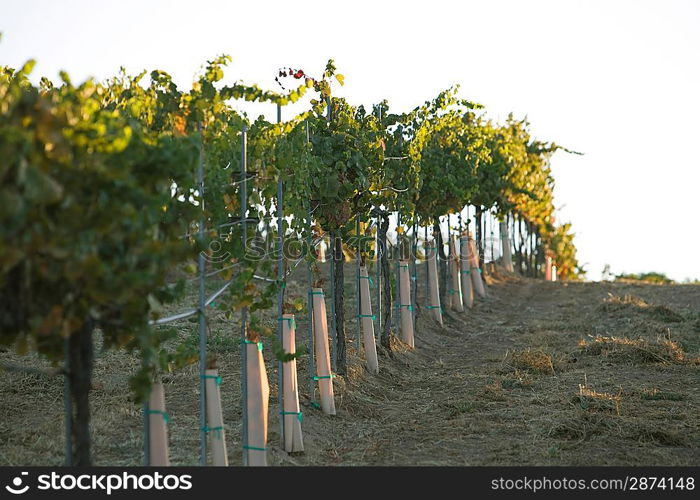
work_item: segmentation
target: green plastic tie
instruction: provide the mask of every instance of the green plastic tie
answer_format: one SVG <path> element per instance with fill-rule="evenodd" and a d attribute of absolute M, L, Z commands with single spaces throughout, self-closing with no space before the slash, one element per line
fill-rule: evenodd
<path fill-rule="evenodd" d="M 402 265 L 399 264 L 398 267 L 401 268 L 407 268 L 407 270 L 410 266 L 408 264 Z"/>
<path fill-rule="evenodd" d="M 290 329 L 293 328 L 297 327 L 296 326 L 295 318 L 294 317 L 290 318 L 286 318 L 282 317 L 277 319 L 279 320 L 277 321 L 288 321 L 288 325 Z"/>
<path fill-rule="evenodd" d="M 222 431 L 224 430 L 223 426 L 211 427 L 205 426 L 200 429 L 204 432 L 208 433 L 213 431 L 215 434 L 217 439 L 221 439 L 222 437 Z"/>
<path fill-rule="evenodd" d="M 321 407 L 319 403 L 315 402 L 311 402 L 311 406 L 318 409 L 321 409 Z"/>
<path fill-rule="evenodd" d="M 414 310 L 412 304 L 397 304 L 397 306 L 396 307 L 400 309 L 400 308 L 405 307 L 410 311 Z"/>
<path fill-rule="evenodd" d="M 463 270 L 459 272 L 462 274 L 469 274 L 472 272 L 469 270 Z"/>
<path fill-rule="evenodd" d="M 436 306 L 430 305 L 425 307 L 427 308 L 425 309 L 440 309 L 442 313 L 443 310 L 444 311 L 442 306 Z"/>
<path fill-rule="evenodd" d="M 356 317 L 361 318 L 371 318 L 372 320 L 376 320 L 376 315 L 372 314 L 372 315 L 361 314 Z"/>
<path fill-rule="evenodd" d="M 168 413 L 164 411 L 160 410 L 153 410 L 149 409 L 148 411 L 147 409 L 147 414 L 157 414 L 161 415 L 165 423 L 168 424 L 170 420 L 170 417 Z"/>
<path fill-rule="evenodd" d="M 336 374 L 329 374 L 331 375 L 319 376 L 314 376 L 313 379 L 316 380 L 327 379 L 331 379 L 336 377 Z"/>
<path fill-rule="evenodd" d="M 280 414 L 284 416 L 285 415 L 297 415 L 297 418 L 300 423 L 304 422 L 303 421 L 303 412 L 299 411 L 300 412 L 295 412 L 281 411 Z"/>
<path fill-rule="evenodd" d="M 262 447 L 256 447 L 247 445 L 243 445 L 243 449 L 249 450 L 260 451 L 267 451 L 267 449 L 266 447 L 260 448 Z"/>
<path fill-rule="evenodd" d="M 359 279 L 365 279 L 369 280 L 370 286 L 372 286 L 374 285 L 374 281 L 371 276 L 359 276 Z"/>
<path fill-rule="evenodd" d="M 217 386 L 220 386 L 222 382 L 222 377 L 219 375 L 206 375 L 206 374 L 201 376 L 202 379 L 214 379 Z"/>
<path fill-rule="evenodd" d="M 311 291 L 310 290 L 309 295 L 324 295 L 324 292 L 322 291 Z"/>
<path fill-rule="evenodd" d="M 263 343 L 261 342 L 257 342 L 245 340 L 243 340 L 243 343 L 248 344 L 257 344 L 258 350 L 262 352 L 263 350 Z"/>

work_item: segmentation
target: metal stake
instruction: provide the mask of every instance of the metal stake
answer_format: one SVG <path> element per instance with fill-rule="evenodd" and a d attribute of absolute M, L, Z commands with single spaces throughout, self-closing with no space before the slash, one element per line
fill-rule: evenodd
<path fill-rule="evenodd" d="M 199 357 L 200 379 L 200 465 L 205 466 L 207 461 L 206 400 L 206 387 L 205 383 L 207 339 L 205 309 L 205 255 L 201 251 L 198 256 L 199 286 L 198 315 L 199 313 Z M 204 149 L 201 123 L 198 127 L 200 134 L 200 151 L 198 169 L 197 175 L 198 187 L 201 200 L 201 210 L 204 215 Z M 198 236 L 201 242 L 204 240 L 205 228 L 205 217 L 202 215 L 199 225 Z"/>
<path fill-rule="evenodd" d="M 241 341 L 240 345 L 241 371 L 241 410 L 242 418 L 241 433 L 243 466 L 248 465 L 248 418 L 247 395 L 247 352 L 245 343 L 247 335 L 247 319 L 248 311 L 247 307 L 243 307 L 241 311 Z M 241 237 L 243 248 L 245 248 L 247 232 L 246 216 L 247 208 L 247 181 L 246 177 L 247 147 L 247 126 L 244 125 L 241 134 L 240 197 L 240 211 Z"/>

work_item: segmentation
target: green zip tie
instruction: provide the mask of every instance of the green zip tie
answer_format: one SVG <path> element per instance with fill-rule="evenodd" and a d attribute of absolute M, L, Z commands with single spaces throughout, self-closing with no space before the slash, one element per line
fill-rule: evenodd
<path fill-rule="evenodd" d="M 148 411 L 147 409 L 147 414 L 157 414 L 161 415 L 165 423 L 168 424 L 170 420 L 170 417 L 168 413 L 164 411 L 160 410 L 153 410 L 149 409 Z"/>
<path fill-rule="evenodd" d="M 257 344 L 258 348 L 258 350 L 262 352 L 263 350 L 263 343 L 261 342 L 257 342 L 245 340 L 243 340 L 243 343 L 246 344 Z"/>
<path fill-rule="evenodd" d="M 299 411 L 300 412 L 295 412 L 281 411 L 280 414 L 284 416 L 285 415 L 297 415 L 297 418 L 300 423 L 304 422 L 303 421 L 303 412 Z"/>
<path fill-rule="evenodd" d="M 211 427 L 205 426 L 200 429 L 204 432 L 208 434 L 211 430 L 212 431 L 216 434 L 217 439 L 221 439 L 222 437 L 222 431 L 224 430 L 223 426 Z"/>
<path fill-rule="evenodd" d="M 310 290 L 309 295 L 324 295 L 324 292 L 322 291 L 311 291 Z"/>
<path fill-rule="evenodd" d="M 401 268 L 409 268 L 409 265 L 408 264 L 404 265 L 400 265 L 399 263 L 398 267 Z"/>
<path fill-rule="evenodd" d="M 469 274 L 472 272 L 469 270 L 463 270 L 459 272 L 462 274 Z"/>
<path fill-rule="evenodd" d="M 443 311 L 443 307 L 441 306 L 436 306 L 430 305 L 425 307 L 427 308 L 425 309 L 441 309 L 439 310 Z"/>
<path fill-rule="evenodd" d="M 375 314 L 370 315 L 361 314 L 356 317 L 361 318 L 372 318 L 372 320 L 376 320 L 376 315 L 373 315 Z"/>
<path fill-rule="evenodd" d="M 295 328 L 296 324 L 295 319 L 294 317 L 290 318 L 286 318 L 282 317 L 277 319 L 279 320 L 277 321 L 287 321 L 289 322 L 288 325 L 290 329 L 293 328 Z"/>
<path fill-rule="evenodd" d="M 222 377 L 219 375 L 206 375 L 206 374 L 201 376 L 202 379 L 214 379 L 217 386 L 220 386 L 222 382 Z"/>
<path fill-rule="evenodd" d="M 461 296 L 462 294 L 461 290 L 459 290 L 449 289 L 447 293 L 451 295 L 458 294 Z"/>
<path fill-rule="evenodd" d="M 267 448 L 265 447 L 262 448 L 253 446 L 243 445 L 243 449 L 249 450 L 260 451 L 267 451 Z"/>
<path fill-rule="evenodd" d="M 370 284 L 370 286 L 372 286 L 374 285 L 374 281 L 371 276 L 359 276 L 359 279 L 368 279 Z"/>
<path fill-rule="evenodd" d="M 319 403 L 315 402 L 311 402 L 311 406 L 318 409 L 321 409 L 321 407 Z"/>
<path fill-rule="evenodd" d="M 400 308 L 405 307 L 410 311 L 414 310 L 412 304 L 397 304 L 397 306 L 396 307 L 400 309 Z"/>
<path fill-rule="evenodd" d="M 336 377 L 336 374 L 330 374 L 332 375 L 320 376 L 314 376 L 313 379 L 316 380 L 327 379 L 331 379 Z"/>

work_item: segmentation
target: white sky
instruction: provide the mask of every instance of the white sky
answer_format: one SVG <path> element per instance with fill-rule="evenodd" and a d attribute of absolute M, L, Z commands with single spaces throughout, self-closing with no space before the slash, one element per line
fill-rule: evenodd
<path fill-rule="evenodd" d="M 17 67 L 30 57 L 39 60 L 34 73 L 56 79 L 58 70 L 65 68 L 76 82 L 93 75 L 99 79 L 114 75 L 122 64 L 130 73 L 161 68 L 173 75 L 177 83 L 187 88 L 204 61 L 224 52 L 234 57 L 225 80 L 239 79 L 273 89 L 276 70 L 283 66 L 300 67 L 310 73 L 320 73 L 329 57 L 334 59 L 347 84 L 338 92 L 357 104 L 370 104 L 386 97 L 397 112 L 410 109 L 452 84 L 461 83 L 461 96 L 484 104 L 492 117 L 504 118 L 510 110 L 519 116 L 527 114 L 535 136 L 586 153 L 583 157 L 558 153 L 552 160 L 559 220 L 573 222 L 580 261 L 586 264 L 589 279 L 598 279 L 605 263 L 610 263 L 613 273 L 658 270 L 677 280 L 700 277 L 700 232 L 697 228 L 700 164 L 696 151 L 700 130 L 700 1 L 471 1 L 387 2 L 372 1 L 338 2 L 253 1 L 249 2 L 169 1 L 3 0 L 0 11 L 0 63 Z M 273 115 L 269 105 L 257 105 L 250 113 Z"/>

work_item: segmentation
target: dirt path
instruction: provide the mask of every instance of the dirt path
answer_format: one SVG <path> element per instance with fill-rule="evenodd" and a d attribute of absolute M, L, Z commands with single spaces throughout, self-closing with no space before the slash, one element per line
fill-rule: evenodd
<path fill-rule="evenodd" d="M 530 465 L 697 464 L 700 457 L 698 365 L 683 363 L 639 363 L 614 356 L 613 349 L 607 355 L 591 356 L 583 354 L 577 343 L 588 335 L 642 336 L 654 340 L 669 327 L 697 357 L 700 287 L 665 287 L 613 284 L 567 284 L 508 279 L 490 285 L 488 298 L 466 314 L 447 312 L 443 329 L 429 319 L 418 319 L 416 351 L 397 354 L 394 359 L 383 358 L 382 372 L 377 378 L 363 375 L 347 388 L 336 420 L 311 415 L 309 427 L 312 436 L 317 421 L 326 431 L 318 435 L 328 444 L 317 462 L 310 456 L 294 459 L 300 463 L 325 463 L 348 465 Z M 667 323 L 648 316 L 642 307 L 623 307 L 609 313 L 604 310 L 609 293 L 642 295 L 652 304 L 668 302 L 683 315 L 683 320 Z M 589 401 L 579 398 L 579 383 L 595 390 Z M 620 401 L 598 399 L 607 393 Z"/>
<path fill-rule="evenodd" d="M 310 406 L 305 359 L 299 362 L 306 453 L 290 456 L 279 450 L 274 362 L 265 350 L 272 389 L 270 405 L 270 463 L 284 465 L 695 465 L 700 461 L 700 286 L 684 285 L 666 286 L 614 283 L 547 283 L 508 276 L 489 277 L 488 297 L 466 313 L 446 312 L 444 328 L 419 313 L 415 351 L 398 344 L 394 354 L 380 353 L 380 375 L 366 374 L 350 343 L 351 374 L 335 379 L 337 415 L 329 418 Z M 61 464 L 62 456 L 61 382 L 36 375 L 1 373 L 0 389 L 3 405 L 0 421 L 0 464 Z M 140 464 L 141 414 L 128 392 L 128 379 L 139 361 L 126 353 L 109 352 L 98 359 L 92 396 L 96 463 L 106 465 Z M 170 423 L 171 458 L 174 465 L 197 464 L 198 441 L 197 366 L 164 375 Z M 221 314 L 211 319 L 210 349 L 217 357 L 223 379 L 222 396 L 231 464 L 241 464 L 237 328 Z M 195 327 L 184 322 L 179 327 L 181 339 L 195 338 Z M 304 294 L 305 283 L 289 283 L 288 292 Z M 27 363 L 26 359 L 4 352 L 2 358 Z M 305 322 L 299 318 L 299 335 L 305 335 Z M 348 324 L 348 335 L 355 338 L 355 325 Z"/>

